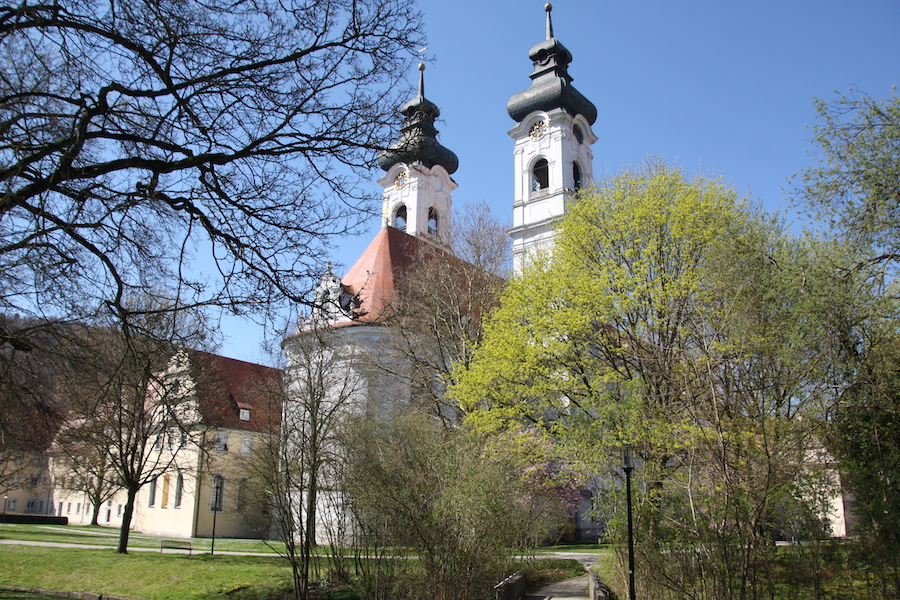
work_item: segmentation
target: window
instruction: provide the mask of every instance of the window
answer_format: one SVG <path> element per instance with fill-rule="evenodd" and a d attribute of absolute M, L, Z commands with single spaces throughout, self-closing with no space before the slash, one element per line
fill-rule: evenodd
<path fill-rule="evenodd" d="M 58 511 L 57 516 L 62 516 L 63 514 L 63 503 L 61 500 L 58 504 Z"/>
<path fill-rule="evenodd" d="M 573 133 L 576 140 L 579 144 L 583 143 L 584 138 L 584 134 L 582 130 L 579 125 L 575 124 L 573 127 Z"/>
<path fill-rule="evenodd" d="M 81 504 L 79 501 L 76 505 L 76 509 L 75 513 L 76 515 L 80 515 L 81 513 Z"/>
<path fill-rule="evenodd" d="M 36 487 L 38 486 L 40 481 L 40 477 L 38 476 L 32 476 L 30 479 L 30 486 L 32 487 Z"/>
<path fill-rule="evenodd" d="M 394 227 L 399 230 L 405 232 L 407 227 L 407 209 L 405 205 L 400 205 L 395 214 L 394 223 Z"/>
<path fill-rule="evenodd" d="M 239 408 L 239 416 L 240 420 L 245 421 L 249 421 L 250 419 L 250 410 L 245 408 L 241 408 L 240 410 Z"/>
<path fill-rule="evenodd" d="M 66 509 L 66 515 L 71 514 L 72 503 L 68 501 Z"/>
<path fill-rule="evenodd" d="M 17 499 L 13 498 L 9 498 L 6 502 L 6 509 L 10 511 L 16 511 Z"/>
<path fill-rule="evenodd" d="M 238 510 L 243 510 L 247 508 L 249 504 L 250 492 L 250 486 L 247 478 L 243 478 L 238 482 L 237 505 Z"/>
<path fill-rule="evenodd" d="M 217 432 L 215 435 L 214 448 L 217 452 L 228 452 L 228 432 Z"/>
<path fill-rule="evenodd" d="M 252 453 L 253 447 L 253 437 L 248 435 L 243 435 L 241 441 L 240 453 L 243 455 L 248 455 Z"/>
<path fill-rule="evenodd" d="M 28 500 L 26 503 L 26 511 L 29 512 L 33 512 L 35 509 L 36 505 L 34 500 Z"/>
<path fill-rule="evenodd" d="M 210 497 L 209 501 L 210 511 L 221 512 L 224 503 L 225 487 L 225 480 L 223 476 L 219 475 L 215 475 L 212 479 L 212 485 L 210 491 Z"/>
<path fill-rule="evenodd" d="M 546 159 L 539 159 L 534 165 L 532 169 L 532 193 L 540 192 L 549 188 L 549 166 Z"/>
<path fill-rule="evenodd" d="M 153 478 L 150 482 L 149 491 L 149 498 L 148 507 L 154 507 L 155 505 L 156 498 L 157 478 Z"/>
<path fill-rule="evenodd" d="M 576 161 L 573 165 L 573 180 L 574 190 L 577 191 L 581 190 L 582 186 L 582 182 L 581 169 Z"/>
<path fill-rule="evenodd" d="M 170 475 L 166 474 L 163 478 L 162 494 L 161 501 L 161 508 L 166 509 L 168 506 L 168 499 L 170 487 Z"/>
<path fill-rule="evenodd" d="M 122 504 L 118 504 L 117 507 L 117 517 L 121 517 L 123 513 L 123 506 Z"/>
<path fill-rule="evenodd" d="M 180 472 L 177 476 L 175 485 L 174 508 L 181 508 L 183 489 L 183 476 Z"/>
<path fill-rule="evenodd" d="M 438 224 L 439 224 L 437 211 L 434 207 L 430 207 L 428 213 L 428 233 L 432 235 L 437 235 L 438 231 Z"/>

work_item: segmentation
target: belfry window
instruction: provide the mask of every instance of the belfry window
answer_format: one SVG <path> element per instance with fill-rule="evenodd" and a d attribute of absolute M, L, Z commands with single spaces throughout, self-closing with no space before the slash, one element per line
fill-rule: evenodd
<path fill-rule="evenodd" d="M 394 227 L 399 230 L 405 232 L 407 225 L 407 209 L 405 205 L 400 205 L 395 214 L 394 223 Z"/>
<path fill-rule="evenodd" d="M 549 166 L 546 159 L 539 159 L 534 165 L 532 169 L 532 192 L 534 193 L 549 188 Z"/>
<path fill-rule="evenodd" d="M 430 207 L 428 212 L 428 216 L 427 229 L 429 234 L 433 235 L 437 235 L 438 231 L 438 215 L 437 211 L 434 207 Z"/>
<path fill-rule="evenodd" d="M 581 170 L 577 162 L 573 162 L 573 187 L 576 192 L 582 189 L 582 177 Z"/>

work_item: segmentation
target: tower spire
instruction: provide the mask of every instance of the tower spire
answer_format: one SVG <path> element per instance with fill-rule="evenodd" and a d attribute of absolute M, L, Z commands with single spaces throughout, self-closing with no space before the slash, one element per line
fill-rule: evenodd
<path fill-rule="evenodd" d="M 554 35 L 551 11 L 553 6 L 548 2 L 544 6 L 545 12 L 546 38 L 530 48 L 529 57 L 533 64 L 530 87 L 510 97 L 507 106 L 508 113 L 517 123 L 508 133 L 515 141 L 515 194 L 513 206 L 513 226 L 509 233 L 512 238 L 514 270 L 521 270 L 535 251 L 552 249 L 555 234 L 554 223 L 564 214 L 574 194 L 592 181 L 592 146 L 597 138 L 590 129 L 597 117 L 597 108 L 572 85 L 568 67 L 572 60 L 572 54 Z"/>
<path fill-rule="evenodd" d="M 400 138 L 383 151 L 377 160 L 380 167 L 386 171 L 399 162 L 421 165 L 429 168 L 440 164 L 450 175 L 458 169 L 458 158 L 453 152 L 439 143 L 437 139 L 438 132 L 434 124 L 440 113 L 439 107 L 424 97 L 424 63 L 418 63 L 419 75 L 417 97 L 403 105 L 401 112 L 406 119 L 400 131 Z"/>
<path fill-rule="evenodd" d="M 552 9 L 552 4 L 548 2 L 545 4 L 546 18 L 546 39 L 549 40 L 554 37 L 552 23 L 551 15 Z"/>
<path fill-rule="evenodd" d="M 424 73 L 425 65 L 419 62 L 418 88 L 415 97 L 402 106 L 400 113 L 405 117 L 399 137 L 379 155 L 378 164 L 387 173 L 378 182 L 383 188 L 383 223 L 413 236 L 421 236 L 445 248 L 449 247 L 452 200 L 451 193 L 457 186 L 450 176 L 458 167 L 458 156 L 438 142 L 435 121 L 440 115 L 440 109 L 425 97 Z"/>
<path fill-rule="evenodd" d="M 513 96 L 507 104 L 508 113 L 515 121 L 520 122 L 535 110 L 549 110 L 560 108 L 573 115 L 581 114 L 591 125 L 595 122 L 597 114 L 596 107 L 571 85 L 572 79 L 568 72 L 568 66 L 572 59 L 572 55 L 568 49 L 554 37 L 551 15 L 552 5 L 548 2 L 545 6 L 546 16 L 546 39 L 532 47 L 528 54 L 533 63 L 534 70 L 530 76 L 532 82 L 529 88 Z"/>
<path fill-rule="evenodd" d="M 424 91 L 424 75 L 425 67 L 424 63 L 419 63 L 418 68 L 419 72 L 418 91 L 418 98 L 421 102 L 425 98 Z"/>

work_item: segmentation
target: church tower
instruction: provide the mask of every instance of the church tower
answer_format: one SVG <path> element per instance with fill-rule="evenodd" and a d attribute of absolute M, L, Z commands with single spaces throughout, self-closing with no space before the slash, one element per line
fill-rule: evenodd
<path fill-rule="evenodd" d="M 400 230 L 415 237 L 422 237 L 444 248 L 450 248 L 451 193 L 458 185 L 449 177 L 458 168 L 458 160 L 455 154 L 437 141 L 437 130 L 433 124 L 440 114 L 438 107 L 424 97 L 424 64 L 419 63 L 418 95 L 400 109 L 405 119 L 400 138 L 381 154 L 378 160 L 379 165 L 387 174 L 377 181 L 383 188 L 383 224 Z"/>
<path fill-rule="evenodd" d="M 571 85 L 572 77 L 566 72 L 573 55 L 554 37 L 551 16 L 552 5 L 546 3 L 546 39 L 530 49 L 529 56 L 533 63 L 532 83 L 527 89 L 512 96 L 507 105 L 508 113 L 517 123 L 508 133 L 515 141 L 515 195 L 513 209 L 513 226 L 511 230 L 514 271 L 520 271 L 527 262 L 529 254 L 539 250 L 552 248 L 554 223 L 565 213 L 567 204 L 573 194 L 593 180 L 591 146 L 597 139 L 590 128 L 597 118 L 597 108 Z"/>

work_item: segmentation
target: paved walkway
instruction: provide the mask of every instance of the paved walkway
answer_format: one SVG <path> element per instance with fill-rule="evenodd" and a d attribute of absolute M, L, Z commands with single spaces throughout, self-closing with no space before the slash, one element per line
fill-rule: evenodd
<path fill-rule="evenodd" d="M 548 600 L 552 599 L 581 600 L 589 600 L 589 575 L 584 575 L 561 581 L 535 589 L 528 590 L 525 600 Z"/>
<path fill-rule="evenodd" d="M 567 579 L 551 584 L 537 588 L 529 589 L 526 596 L 526 600 L 548 600 L 552 599 L 563 600 L 589 600 L 589 575 L 585 575 Z M 596 555 L 592 553 L 577 554 L 559 552 L 551 555 L 578 560 L 588 570 L 595 564 Z"/>

